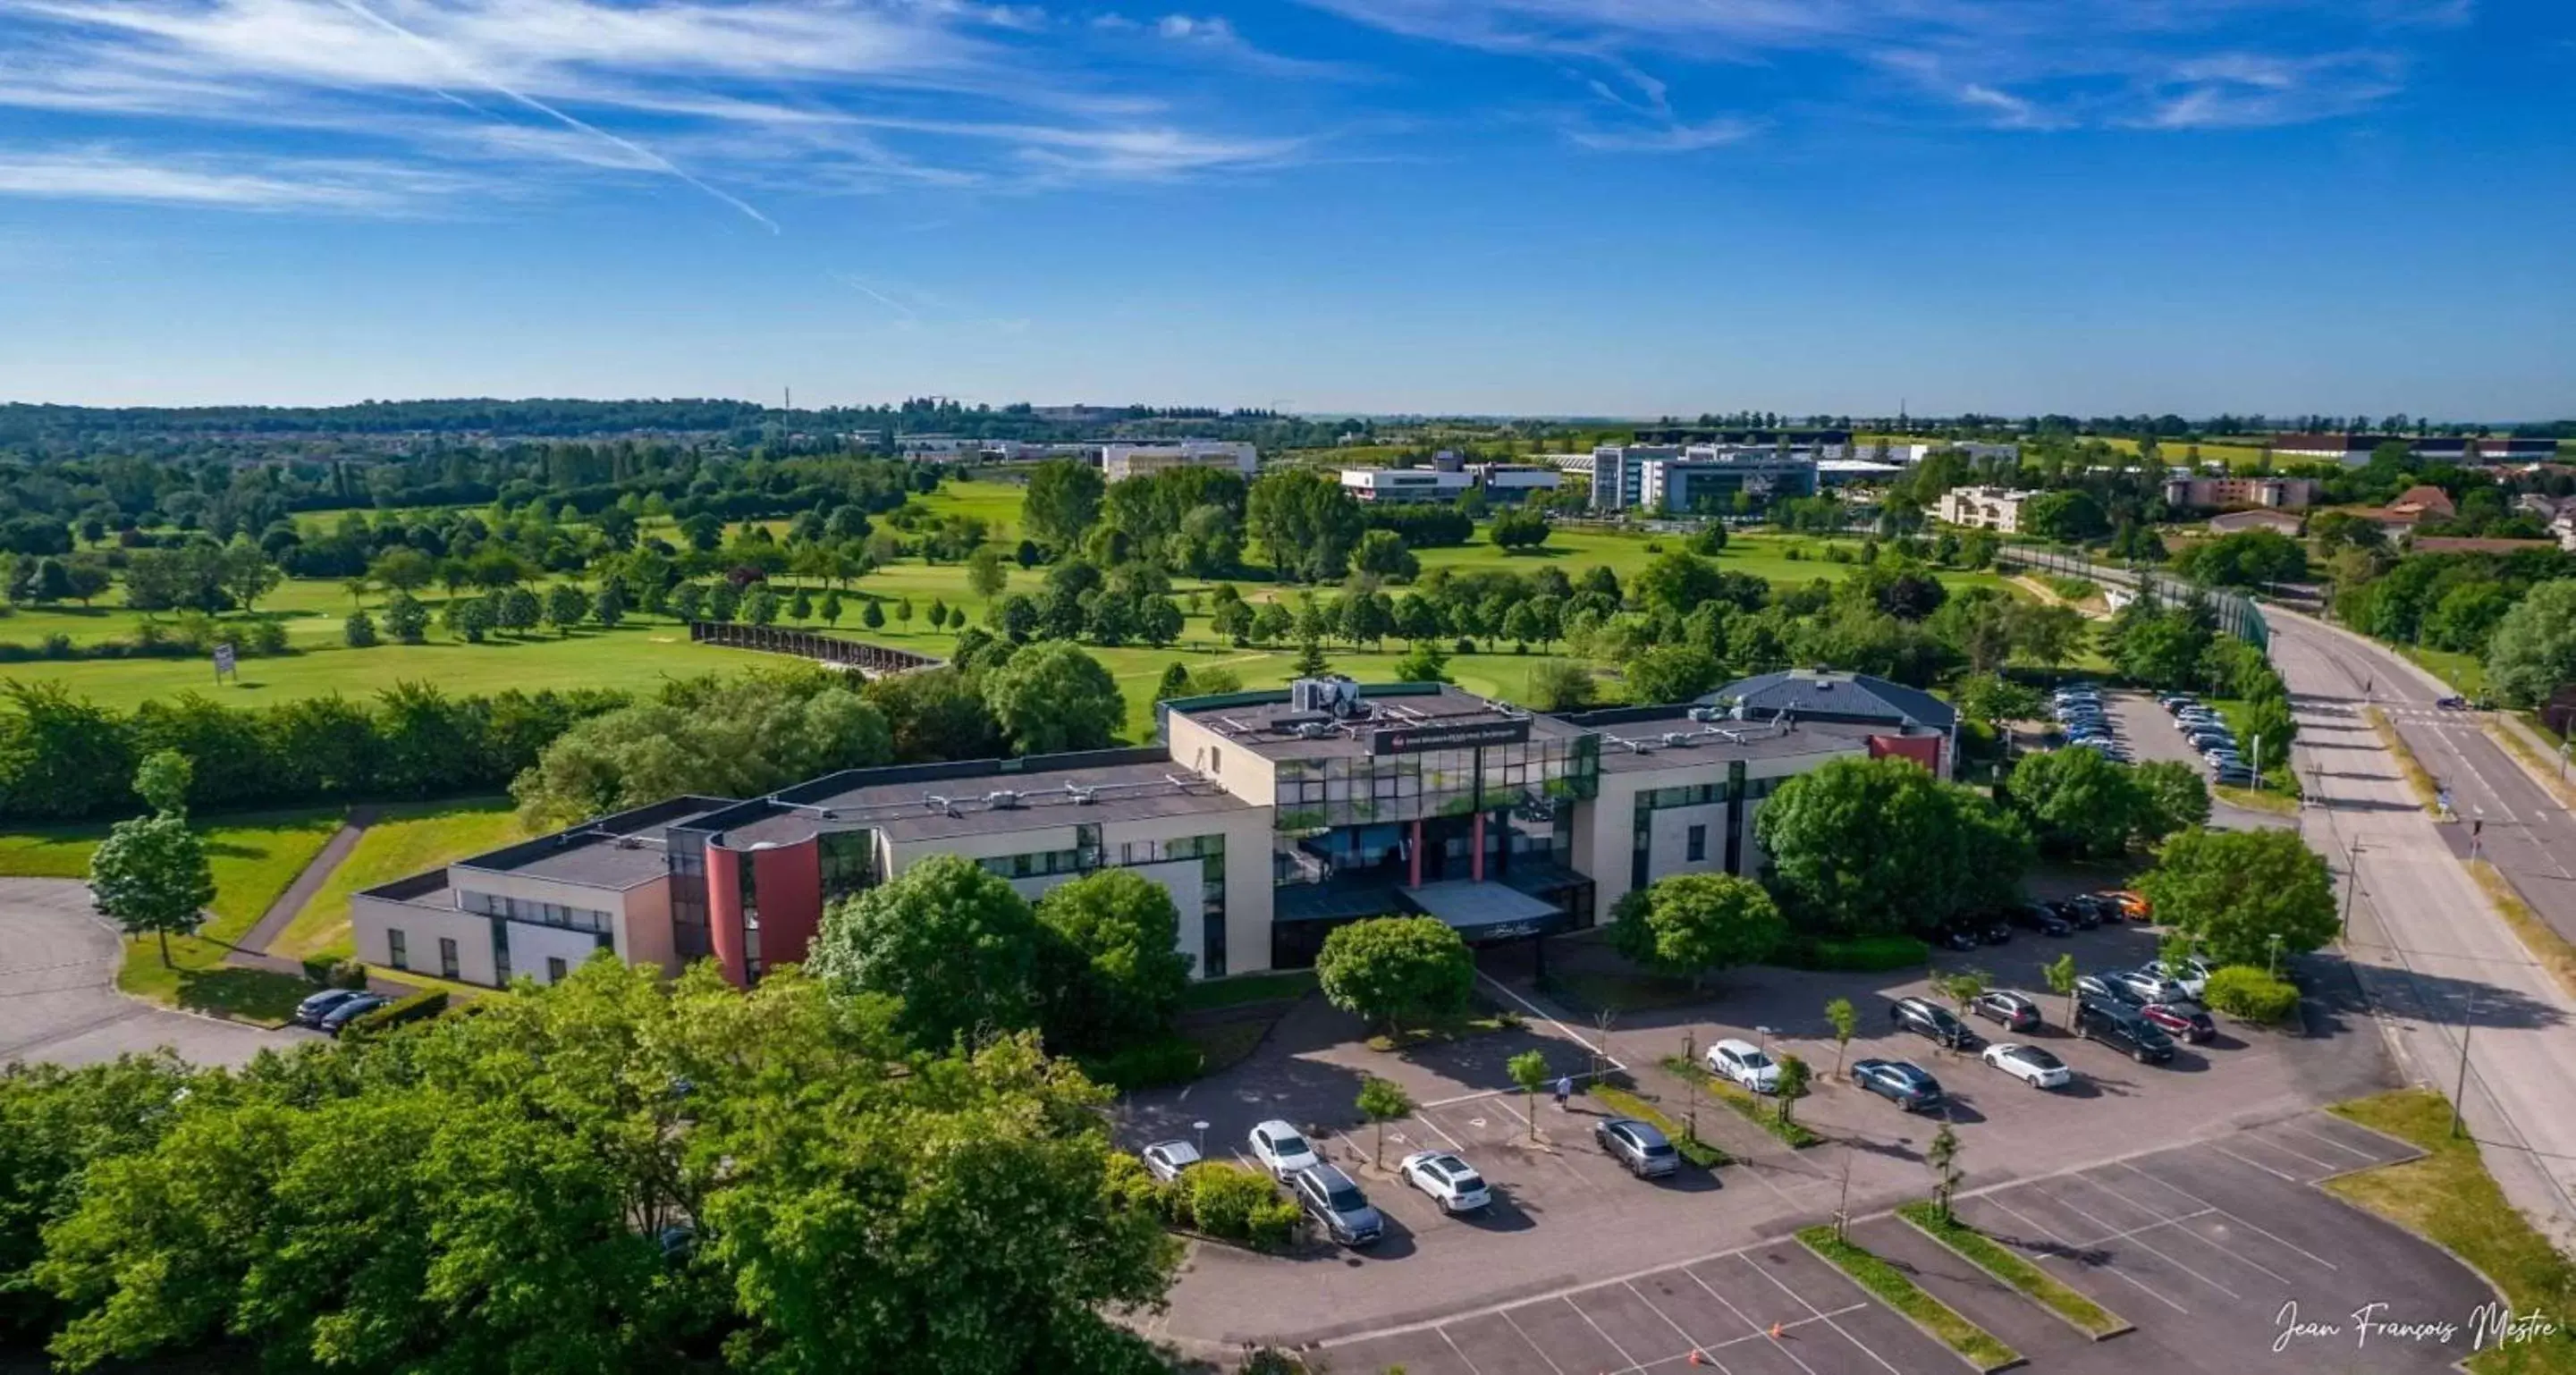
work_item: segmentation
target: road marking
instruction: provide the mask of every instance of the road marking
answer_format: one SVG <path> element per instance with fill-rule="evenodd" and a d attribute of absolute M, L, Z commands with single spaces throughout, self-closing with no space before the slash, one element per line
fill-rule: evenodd
<path fill-rule="evenodd" d="M 1463 1151 L 1467 1148 L 1447 1132 L 1426 1112 L 1417 1109 L 1414 1120 L 1418 1121 L 1447 1141 L 1453 1150 Z"/>
<path fill-rule="evenodd" d="M 1769 1333 L 1722 1294 L 1687 1267 L 1682 1270 L 1706 1292 L 1726 1307 L 1745 1323 L 1750 1330 L 1746 1337 L 1734 1339 L 1738 1341 L 1770 1337 Z M 1810 1375 L 1816 1374 L 1794 1351 L 1790 1351 L 1784 1343 L 1772 1338 L 1774 1348 L 1786 1356 Z"/>
<path fill-rule="evenodd" d="M 2037 1220 L 2006 1203 L 1994 1195 L 1980 1195 L 1983 1199 L 2011 1214 L 2057 1245 L 2061 1253 L 2041 1252 L 2043 1258 L 2053 1257 L 2074 1264 L 2080 1269 L 2098 1269 L 2119 1279 L 2178 1313 L 2188 1315 L 2190 1311 L 2177 1302 L 2106 1261 L 2097 1266 L 2065 1252 L 2080 1249 L 2072 1246 Z"/>
<path fill-rule="evenodd" d="M 1872 1348 L 1855 1337 L 1839 1324 L 1834 1322 L 1766 1269 L 1753 1261 L 1739 1252 L 1739 1259 L 1813 1315 L 1823 1320 L 1838 1333 L 1869 1356 L 1892 1375 L 1903 1375 Z"/>
<path fill-rule="evenodd" d="M 1592 1318 L 1586 1310 L 1569 1296 L 1562 1300 L 1580 1316 L 1618 1355 L 1626 1368 L 1641 1368 L 1638 1362 Z"/>
<path fill-rule="evenodd" d="M 1637 1288 L 1633 1281 L 1624 1282 L 1626 1288 L 1669 1326 L 1682 1338 L 1687 1351 L 1703 1351 L 1702 1346 L 1672 1318 Z"/>
<path fill-rule="evenodd" d="M 2236 1225 L 2264 1237 L 2330 1271 L 2339 1270 L 2336 1265 L 2263 1228 L 2251 1223 L 2240 1216 L 2196 1196 L 2168 1182 L 2146 1173 L 2127 1161 L 2120 1161 L 2120 1166 L 2203 1207 L 2211 1208 L 2228 1218 Z"/>
<path fill-rule="evenodd" d="M 2234 1152 L 2212 1141 L 2209 1147 L 2221 1154 L 2288 1182 L 2304 1184 L 2304 1182 L 2260 1162 Z"/>
<path fill-rule="evenodd" d="M 2168 1218 L 2071 1244 L 2078 1249 L 2089 1250 L 2098 1248 L 2108 1243 L 2132 1237 L 2148 1231 L 2171 1226 L 2218 1212 L 2216 1208 L 2202 1208 L 2191 1213 Z"/>
<path fill-rule="evenodd" d="M 2310 1138 L 2330 1147 L 2354 1156 L 2373 1166 L 2387 1163 L 2377 1156 L 2342 1142 L 2335 1141 L 2321 1133 L 2291 1122 L 2275 1124 Z"/>
<path fill-rule="evenodd" d="M 1445 1326 L 1437 1330 L 1442 1339 L 1467 1367 L 1471 1375 L 1481 1375 L 1481 1371 L 1471 1359 L 1467 1357 L 1454 1340 L 1447 1332 Z M 1544 1360 L 1544 1353 L 1539 1353 Z"/>
<path fill-rule="evenodd" d="M 1489 984 L 1499 992 L 1555 1028 L 1567 1038 L 1590 1053 L 1599 1055 L 1603 1062 L 1616 1070 L 1626 1070 L 1626 1065 L 1606 1053 L 1606 1047 L 1596 1048 L 1582 1037 L 1581 1033 L 1491 975 L 1479 970 L 1476 976 Z"/>
<path fill-rule="evenodd" d="M 2327 1161 L 2294 1149 L 2274 1139 L 2261 1136 L 2250 1131 L 2246 1134 L 2256 1142 L 2264 1146 L 2306 1161 L 2329 1174 L 2336 1172 L 2338 1167 Z"/>
<path fill-rule="evenodd" d="M 1564 1375 L 1562 1368 L 1555 1363 L 1550 1355 L 1536 1344 L 1517 1323 L 1512 1317 L 1509 1309 L 1504 1309 L 1500 1314 L 1518 1337 L 1557 1375 Z M 1445 1334 L 1445 1324 L 1441 1330 Z"/>
<path fill-rule="evenodd" d="M 2133 1235 L 2127 1239 L 2146 1252 L 2159 1258 L 2231 1299 L 2240 1297 L 2231 1290 L 2199 1273 L 2194 1268 L 2159 1250 L 2141 1237 Z M 2066 1199 L 2043 1194 L 2053 1202 L 2098 1224 L 2108 1226 L 2102 1219 Z"/>

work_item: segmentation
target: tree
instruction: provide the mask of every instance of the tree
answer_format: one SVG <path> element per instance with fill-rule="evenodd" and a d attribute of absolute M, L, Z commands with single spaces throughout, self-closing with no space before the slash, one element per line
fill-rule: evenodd
<path fill-rule="evenodd" d="M 2077 487 L 2047 491 L 2022 503 L 2019 525 L 2023 532 L 2062 542 L 2073 542 L 2097 538 L 2109 531 L 2109 523 L 2100 503 L 2089 493 Z"/>
<path fill-rule="evenodd" d="M 1397 1035 L 1406 1019 L 1416 1016 L 1452 1013 L 1464 1008 L 1473 986 L 1474 968 L 1470 952 L 1456 930 L 1434 917 L 1376 917 L 1336 928 L 1327 935 L 1315 965 L 1319 984 L 1329 1003 Z"/>
<path fill-rule="evenodd" d="M 1397 660 L 1390 671 L 1394 680 L 1400 682 L 1453 682 L 1448 669 L 1448 656 L 1437 643 L 1425 643 L 1413 647 Z"/>
<path fill-rule="evenodd" d="M 1984 971 L 1971 968 L 1936 973 L 1929 982 L 1934 990 L 1954 1004 L 1963 1019 L 1967 1016 L 1971 1005 L 1991 987 L 1990 977 Z"/>
<path fill-rule="evenodd" d="M 2276 949 L 2292 955 L 2318 949 L 2336 936 L 2339 915 L 2326 862 L 2306 846 L 2296 831 L 2269 829 L 2221 832 L 2195 828 L 2173 835 L 2158 851 L 2157 863 L 2139 878 L 2137 885 L 2159 920 L 2195 937 L 2219 964 L 2263 965 Z"/>
<path fill-rule="evenodd" d="M 1891 756 L 1877 759 L 1840 758 L 1783 782 L 1755 817 L 1756 835 L 1773 860 L 1774 890 L 1791 917 L 1842 934 L 1937 927 L 1962 913 L 2001 906 L 2012 900 L 2031 857 L 2029 836 L 2018 821 L 1975 792 L 1940 781 L 1911 760 Z"/>
<path fill-rule="evenodd" d="M 886 719 L 845 680 L 815 668 L 786 673 L 750 675 L 728 682 L 705 680 L 675 684 L 660 697 L 581 720 L 557 736 L 511 785 L 524 819 L 539 830 L 688 793 L 755 798 L 821 773 L 888 763 L 893 753 Z"/>
<path fill-rule="evenodd" d="M 1021 523 L 1028 536 L 1058 554 L 1081 547 L 1083 538 L 1099 520 L 1106 484 L 1101 471 L 1085 462 L 1061 459 L 1041 463 L 1030 475 Z"/>
<path fill-rule="evenodd" d="M 2012 800 L 2041 843 L 2052 850 L 2077 856 L 2103 858 L 2124 854 L 2133 836 L 2154 826 L 2147 812 L 2154 803 L 2132 769 L 2089 749 L 2065 749 L 2024 756 L 2013 769 L 2009 783 Z"/>
<path fill-rule="evenodd" d="M 265 550 L 245 535 L 238 535 L 223 549 L 220 576 L 222 588 L 244 612 L 254 611 L 257 600 L 275 588 L 284 576 Z"/>
<path fill-rule="evenodd" d="M 902 764 L 992 758 L 1009 748 L 1000 725 L 974 683 L 956 667 L 943 667 L 883 677 L 865 685 L 863 697 L 885 716 L 891 735 L 894 760 Z"/>
<path fill-rule="evenodd" d="M 2012 650 L 2026 662 L 2045 668 L 2053 668 L 2070 661 L 2087 622 L 2082 613 L 2073 607 L 2061 604 L 2038 604 L 2020 603 L 2013 606 L 2008 620 Z"/>
<path fill-rule="evenodd" d="M 2136 766 L 2133 774 L 2142 796 L 2134 839 L 2140 845 L 2152 847 L 2178 831 L 2207 824 L 2212 806 L 2209 787 L 2200 770 L 2179 761 L 2156 761 Z"/>
<path fill-rule="evenodd" d="M 673 616 L 683 622 L 693 622 L 702 619 L 706 614 L 708 590 L 705 585 L 694 582 L 683 582 L 673 588 L 668 599 L 668 606 Z"/>
<path fill-rule="evenodd" d="M 1715 688 L 1724 679 L 1724 669 L 1708 651 L 1689 644 L 1666 644 L 1645 650 L 1626 661 L 1623 671 L 1631 701 L 1640 704 L 1678 703 L 1693 699 Z"/>
<path fill-rule="evenodd" d="M 1419 559 L 1407 546 L 1402 536 L 1391 530 L 1370 529 L 1360 535 L 1353 550 L 1352 565 L 1358 572 L 1398 582 L 1410 581 L 1420 573 Z"/>
<path fill-rule="evenodd" d="M 344 619 L 344 642 L 350 648 L 367 648 L 376 646 L 379 641 L 377 626 L 374 618 L 365 610 L 356 610 Z"/>
<path fill-rule="evenodd" d="M 162 749 L 145 756 L 136 767 L 133 783 L 134 790 L 156 813 L 185 814 L 195 768 L 187 756 L 174 750 Z"/>
<path fill-rule="evenodd" d="M 1255 614 L 1249 604 L 1238 599 L 1222 602 L 1216 606 L 1211 615 L 1211 630 L 1239 647 L 1248 643 L 1255 623 Z"/>
<path fill-rule="evenodd" d="M 1288 636 L 1294 628 L 1294 616 L 1286 606 L 1275 600 L 1263 602 L 1256 612 L 1252 628 L 1253 640 L 1264 645 L 1277 644 Z"/>
<path fill-rule="evenodd" d="M 1537 1114 L 1535 1103 L 1536 1094 L 1548 1084 L 1551 1069 L 1543 1051 L 1532 1049 L 1513 1056 L 1507 1062 L 1507 1071 L 1514 1084 L 1524 1092 L 1526 1109 L 1524 1120 L 1528 1123 L 1530 1139 L 1535 1139 Z"/>
<path fill-rule="evenodd" d="M 1592 673 L 1582 665 L 1560 659 L 1548 659 L 1532 666 L 1528 681 L 1528 702 L 1537 710 L 1553 712 L 1579 711 L 1591 705 L 1594 698 Z"/>
<path fill-rule="evenodd" d="M 451 634 L 470 643 L 481 643 L 494 626 L 494 613 L 489 599 L 480 596 L 450 598 L 442 605 L 441 618 L 443 626 Z"/>
<path fill-rule="evenodd" d="M 1286 469 L 1263 475 L 1249 488 L 1247 526 L 1260 537 L 1282 581 L 1327 582 L 1340 579 L 1364 527 L 1358 504 L 1333 478 L 1311 469 Z"/>
<path fill-rule="evenodd" d="M 2497 623 L 2489 642 L 2486 663 L 2487 683 L 2500 698 L 2515 707 L 2532 708 L 2544 703 L 2560 687 L 2576 681 L 2576 579 L 2559 579 L 2538 583 Z"/>
<path fill-rule="evenodd" d="M 1775 1089 L 1778 1120 L 1785 1124 L 1794 1122 L 1794 1103 L 1809 1092 L 1812 1076 L 1811 1068 L 1803 1058 L 1792 1053 L 1784 1053 L 1778 1060 Z"/>
<path fill-rule="evenodd" d="M 1008 585 L 1009 562 L 997 545 L 981 545 L 970 553 L 967 560 L 967 579 L 970 589 L 979 597 L 988 601 L 1001 595 Z"/>
<path fill-rule="evenodd" d="M 844 611 L 844 607 L 840 592 L 836 589 L 827 590 L 820 602 L 819 611 L 828 626 L 835 628 Z M 940 602 L 934 601 L 931 610 L 931 625 L 936 629 L 945 619 L 945 606 Z"/>
<path fill-rule="evenodd" d="M 1014 752 L 1025 755 L 1103 748 L 1111 744 L 1127 713 L 1115 679 L 1094 659 L 1070 641 L 1049 640 L 1025 648 L 987 678 L 984 688 L 987 703 L 1011 736 Z"/>
<path fill-rule="evenodd" d="M 1952 1200 L 1964 1176 L 1958 1165 L 1961 1144 L 1950 1123 L 1945 1119 L 1926 1148 L 1925 1161 L 1934 1174 L 1936 1205 L 1942 1218 L 1947 1222 L 1952 1216 Z"/>
<path fill-rule="evenodd" d="M 1185 619 L 1178 605 L 1169 596 L 1152 596 L 1145 599 L 1138 610 L 1138 632 L 1147 643 L 1158 648 L 1170 644 L 1180 636 L 1185 627 Z"/>
<path fill-rule="evenodd" d="M 1856 1033 L 1858 1025 L 1857 1011 L 1848 998 L 1836 997 L 1827 1003 L 1824 1010 L 1837 1046 L 1837 1059 L 1833 1074 L 1838 1078 L 1842 1072 L 1849 1042 Z"/>
<path fill-rule="evenodd" d="M 494 613 L 494 621 L 500 628 L 523 634 L 538 625 L 542 613 L 541 603 L 535 593 L 523 586 L 513 586 L 494 595 L 490 600 L 498 603 Z"/>
<path fill-rule="evenodd" d="M 1672 975 L 1688 977 L 1695 991 L 1709 972 L 1765 959 L 1787 936 L 1787 927 L 1770 895 L 1754 880 L 1727 874 L 1679 874 L 1631 892 L 1619 902 L 1612 934 L 1614 946 L 1629 958 Z"/>
<path fill-rule="evenodd" d="M 151 816 L 118 822 L 92 855 L 89 879 L 96 906 L 131 936 L 154 935 L 164 968 L 171 966 L 167 936 L 193 932 L 203 919 L 203 908 L 215 898 L 215 886 L 203 848 L 180 812 L 163 811 Z"/>
<path fill-rule="evenodd" d="M 861 625 L 867 630 L 880 630 L 886 625 L 886 618 L 881 600 L 877 598 L 871 597 L 865 599 L 862 604 L 860 617 Z"/>
<path fill-rule="evenodd" d="M 621 623 L 626 610 L 625 595 L 618 579 L 605 579 L 591 601 L 590 614 L 603 628 L 614 629 Z"/>
<path fill-rule="evenodd" d="M 2075 1009 L 2074 1000 L 2078 971 L 2073 954 L 2063 954 L 2043 967 L 2043 974 L 2052 993 L 2067 998 L 2066 1024 L 2072 1027 Z"/>
<path fill-rule="evenodd" d="M 934 1051 L 1032 1027 L 1038 1017 L 1037 963 L 1043 929 L 1031 907 L 1006 882 L 970 859 L 933 854 L 884 884 L 833 905 L 826 913 L 805 964 L 810 974 L 846 991 L 886 994 L 897 1000 L 893 1024 L 913 1044 Z"/>
<path fill-rule="evenodd" d="M 1306 638 L 1301 641 L 1298 654 L 1292 663 L 1292 669 L 1297 677 L 1317 677 L 1329 673 L 1331 666 L 1324 653 L 1319 638 Z"/>
<path fill-rule="evenodd" d="M 705 618 L 718 624 L 734 622 L 741 607 L 743 596 L 742 589 L 729 580 L 718 580 L 709 587 L 706 598 Z"/>
<path fill-rule="evenodd" d="M 1494 516 L 1489 529 L 1489 537 L 1496 546 L 1508 552 L 1534 550 L 1544 545 L 1551 534 L 1551 527 L 1543 511 L 1528 507 L 1505 509 Z"/>
<path fill-rule="evenodd" d="M 560 636 L 568 636 L 570 630 L 581 623 L 590 613 L 591 599 L 578 585 L 568 582 L 558 582 L 548 590 L 544 603 L 543 616 L 545 623 L 555 628 Z"/>
<path fill-rule="evenodd" d="M 1366 1076 L 1356 1099 L 1356 1108 L 1375 1126 L 1374 1161 L 1379 1168 L 1383 1168 L 1383 1148 L 1386 1122 L 1406 1116 L 1414 1110 L 1415 1104 L 1399 1085 L 1378 1076 Z"/>
<path fill-rule="evenodd" d="M 1046 1023 L 1051 1042 L 1093 1050 L 1106 1050 L 1167 1031 L 1188 982 L 1191 960 L 1179 950 L 1180 916 L 1168 889 L 1129 868 L 1106 868 L 1063 884 L 1047 892 L 1036 906 L 1037 921 L 1061 943 L 1066 965 L 1049 979 Z"/>
<path fill-rule="evenodd" d="M 758 626 L 767 626 L 776 623 L 781 611 L 781 599 L 765 582 L 752 587 L 741 608 L 743 618 L 747 623 Z"/>

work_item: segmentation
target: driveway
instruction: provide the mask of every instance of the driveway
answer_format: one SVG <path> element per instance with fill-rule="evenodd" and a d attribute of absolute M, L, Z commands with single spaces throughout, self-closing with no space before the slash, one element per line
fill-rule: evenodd
<path fill-rule="evenodd" d="M 25 1060 L 81 1066 L 167 1045 L 192 1063 L 239 1065 L 266 1047 L 284 1048 L 313 1034 L 301 1031 L 269 1031 L 162 1009 L 120 993 L 114 986 L 122 949 L 115 928 L 93 913 L 86 885 L 72 879 L 0 879 L 0 1063 Z"/>

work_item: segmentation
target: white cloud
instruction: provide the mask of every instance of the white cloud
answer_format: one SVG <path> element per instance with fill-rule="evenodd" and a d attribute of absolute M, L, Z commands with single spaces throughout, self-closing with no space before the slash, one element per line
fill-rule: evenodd
<path fill-rule="evenodd" d="M 492 190 L 468 178 L 390 164 L 314 159 L 301 160 L 161 161 L 107 146 L 72 150 L 0 151 L 0 196 L 174 204 L 252 211 L 316 211 L 377 216 L 417 214 L 470 191 Z"/>
<path fill-rule="evenodd" d="M 2157 105 L 2141 123 L 2154 128 L 2193 129 L 2267 126 L 2306 122 L 2343 115 L 2366 107 L 2400 89 L 2400 62 L 2384 53 L 2351 53 L 2295 58 L 2242 53 L 2228 53 L 2181 63 L 2160 87 Z"/>
<path fill-rule="evenodd" d="M 1586 127 L 1569 128 L 1566 136 L 1580 146 L 1605 151 L 1636 152 L 1689 152 L 1735 144 L 1753 135 L 1756 126 L 1746 120 L 1723 118 L 1695 123 L 1677 122 L 1661 126 L 1630 130 L 1608 130 Z"/>

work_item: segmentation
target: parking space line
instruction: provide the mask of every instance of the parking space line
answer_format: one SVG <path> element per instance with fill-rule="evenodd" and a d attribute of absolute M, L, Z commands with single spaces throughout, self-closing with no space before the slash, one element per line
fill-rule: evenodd
<path fill-rule="evenodd" d="M 1500 1314 L 1518 1337 L 1557 1375 L 1564 1375 L 1563 1369 L 1555 1363 L 1552 1357 L 1532 1339 L 1528 1335 L 1512 1317 L 1509 1309 L 1504 1309 Z M 1446 1335 L 1444 1325 L 1442 1334 Z"/>
<path fill-rule="evenodd" d="M 1678 1334 L 1688 1350 L 1696 1351 L 1701 1349 L 1701 1345 L 1675 1320 L 1638 1289 L 1633 1281 L 1622 1281 L 1625 1287 Z"/>
<path fill-rule="evenodd" d="M 1861 1341 L 1784 1283 L 1777 1277 L 1742 1253 L 1738 1254 L 1745 1264 L 1810 1313 L 1823 1320 L 1839 1334 L 1869 1356 L 1892 1375 L 1903 1375 L 1871 1347 Z"/>
<path fill-rule="evenodd" d="M 2056 1258 L 2074 1263 L 2081 1269 L 2095 1269 L 2111 1275 L 2177 1312 L 2187 1315 L 2191 1311 L 2159 1291 L 2110 1264 L 2089 1265 L 2073 1256 L 2061 1253 Z M 1993 1195 L 1981 1195 L 1984 1200 L 2012 1215 L 2058 1245 L 2063 1253 L 2079 1250 L 2051 1231 L 2043 1224 Z"/>
<path fill-rule="evenodd" d="M 1682 1271 L 1714 1298 L 1745 1322 L 1750 1331 L 1746 1336 L 1735 1340 L 1739 1341 L 1770 1337 L 1770 1333 L 1763 1329 L 1738 1307 L 1703 1279 L 1693 1270 L 1686 1266 Z M 1813 1369 L 1783 1343 L 1772 1337 L 1774 1347 L 1809 1375 L 1816 1375 Z"/>
<path fill-rule="evenodd" d="M 2353 1146 L 2333 1140 L 2319 1133 L 2293 1123 L 2285 1122 L 2276 1125 L 2359 1159 L 2370 1165 L 2381 1164 L 2378 1158 Z"/>
<path fill-rule="evenodd" d="M 1481 1375 L 1481 1371 L 1450 1336 L 1444 1326 L 1436 1329 L 1442 1339 L 1466 1366 L 1471 1375 Z M 1540 1353 L 1543 1360 L 1546 1359 L 1544 1353 Z M 1551 1369 L 1555 1368 L 1551 1362 Z"/>
<path fill-rule="evenodd" d="M 1425 1111 L 1418 1108 L 1413 1118 L 1429 1128 L 1447 1142 L 1452 1150 L 1462 1152 L 1466 1149 L 1462 1143 L 1440 1126 L 1438 1122 Z"/>
<path fill-rule="evenodd" d="M 2125 1239 L 2144 1250 L 2231 1299 L 2239 1298 L 2235 1292 L 2200 1274 L 2141 1238 L 2133 1235 Z M 2103 1222 L 2098 1216 L 2067 1200 L 2043 1194 L 2059 1205 L 2098 1223 Z"/>
<path fill-rule="evenodd" d="M 2340 1270 L 2335 1264 L 2215 1204 L 2199 1198 L 2188 1191 L 2146 1173 L 2123 1160 L 2119 1165 L 2203 1207 L 2210 1208 L 2228 1219 L 2234 1224 L 2294 1252 L 2329 1271 Z"/>
<path fill-rule="evenodd" d="M 1502 994 L 1558 1030 L 1577 1045 L 1584 1047 L 1591 1053 L 1599 1054 L 1605 1064 L 1616 1070 L 1626 1070 L 1626 1065 L 1606 1053 L 1606 1045 L 1599 1050 L 1594 1050 L 1578 1031 L 1489 974 L 1479 969 L 1477 976 Z"/>
<path fill-rule="evenodd" d="M 1581 1305 L 1574 1302 L 1570 1295 L 1561 1299 L 1617 1353 L 1626 1369 L 1638 1369 L 1643 1367 L 1624 1348 L 1601 1327 Z"/>
<path fill-rule="evenodd" d="M 2245 1133 L 2250 1139 L 2263 1146 L 2304 1161 L 2322 1171 L 2333 1173 L 2342 1167 L 2302 1152 L 2269 1137 L 2259 1135 L 2258 1130 Z"/>
<path fill-rule="evenodd" d="M 2076 1249 L 2091 1250 L 2112 1242 L 2129 1238 L 2148 1231 L 2172 1226 L 2217 1212 L 2215 1208 L 2203 1208 L 2190 1213 L 2170 1218 L 2164 1218 L 2154 1222 L 2080 1242 L 2071 1243 Z"/>
<path fill-rule="evenodd" d="M 2244 1164 L 2262 1171 L 2286 1182 L 2304 1184 L 2305 1182 L 2274 1168 L 2230 1150 L 2215 1142 L 2208 1142 L 2209 1147 L 2219 1153 Z"/>

